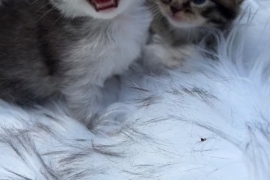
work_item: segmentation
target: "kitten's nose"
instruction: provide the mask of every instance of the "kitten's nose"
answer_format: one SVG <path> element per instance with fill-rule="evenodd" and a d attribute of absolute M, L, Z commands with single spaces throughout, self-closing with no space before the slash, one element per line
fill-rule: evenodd
<path fill-rule="evenodd" d="M 174 6 L 170 6 L 170 9 L 173 14 L 175 14 L 181 10 L 180 8 Z"/>

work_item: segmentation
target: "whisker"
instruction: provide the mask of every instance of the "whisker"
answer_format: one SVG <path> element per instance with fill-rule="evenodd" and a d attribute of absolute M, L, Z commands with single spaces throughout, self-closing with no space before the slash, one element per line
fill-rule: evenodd
<path fill-rule="evenodd" d="M 39 11 L 45 7 L 50 4 L 50 2 L 46 4 L 39 8 L 35 13 L 39 13 L 37 12 Z"/>
<path fill-rule="evenodd" d="M 45 13 L 44 14 L 44 15 L 40 17 L 37 21 L 38 22 L 40 20 L 50 12 L 55 8 L 55 4 L 56 5 L 61 1 L 59 0 L 58 1 L 56 4 L 55 3 L 51 9 L 50 9 Z"/>
<path fill-rule="evenodd" d="M 52 26 L 53 26 L 65 15 L 61 15 L 53 24 Z"/>
<path fill-rule="evenodd" d="M 36 0 L 29 5 L 32 5 L 38 1 L 39 0 Z"/>
<path fill-rule="evenodd" d="M 69 17 L 68 26 L 70 23 L 70 21 L 75 17 Z M 75 1 L 70 1 L 69 6 L 68 4 L 68 9 L 70 6 L 73 2 L 76 3 Z M 77 4 L 73 4 L 76 5 L 77 7 Z"/>

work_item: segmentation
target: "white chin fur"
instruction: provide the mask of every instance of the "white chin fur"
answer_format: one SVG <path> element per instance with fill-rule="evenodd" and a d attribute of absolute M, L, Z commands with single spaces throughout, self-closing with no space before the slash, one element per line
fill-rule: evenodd
<path fill-rule="evenodd" d="M 89 16 L 98 19 L 111 19 L 119 15 L 124 12 L 124 11 L 130 7 L 134 6 L 135 3 L 140 3 L 144 0 L 135 0 L 137 1 L 131 0 L 120 0 L 117 8 L 107 11 L 101 11 L 97 12 L 87 1 L 88 0 L 60 0 L 62 1 L 61 3 L 55 2 L 51 0 L 54 5 L 67 17 L 78 17 Z"/>

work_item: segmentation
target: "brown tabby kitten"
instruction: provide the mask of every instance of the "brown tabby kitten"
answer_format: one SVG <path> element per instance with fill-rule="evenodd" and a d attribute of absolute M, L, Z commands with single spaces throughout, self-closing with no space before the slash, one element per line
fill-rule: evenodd
<path fill-rule="evenodd" d="M 234 20 L 238 17 L 243 0 L 147 0 L 147 5 L 150 9 L 154 18 L 151 25 L 150 33 L 151 37 L 149 43 L 146 48 L 145 55 L 148 58 L 154 54 L 159 60 L 158 62 L 169 67 L 177 65 L 188 56 L 194 52 L 193 44 L 198 44 L 201 40 L 209 37 L 213 30 L 224 30 L 228 29 Z M 211 46 L 211 40 L 206 40 L 207 44 Z M 153 61 L 145 63 L 153 64 Z"/>

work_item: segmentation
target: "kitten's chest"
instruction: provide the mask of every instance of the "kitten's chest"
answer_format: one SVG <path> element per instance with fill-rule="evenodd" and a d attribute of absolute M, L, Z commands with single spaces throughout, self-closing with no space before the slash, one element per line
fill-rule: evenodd
<path fill-rule="evenodd" d="M 140 56 L 142 47 L 145 43 L 147 38 L 147 33 L 151 19 L 148 11 L 144 10 L 139 13 L 132 16 L 124 16 L 114 20 L 107 29 L 96 33 L 96 36 L 86 37 L 77 42 L 74 49 L 71 50 L 70 59 L 73 65 L 73 69 L 69 73 L 76 75 L 81 74 L 81 76 L 87 76 L 91 78 L 95 83 L 102 84 L 104 80 L 113 75 L 121 73 L 126 70 L 133 61 Z"/>

